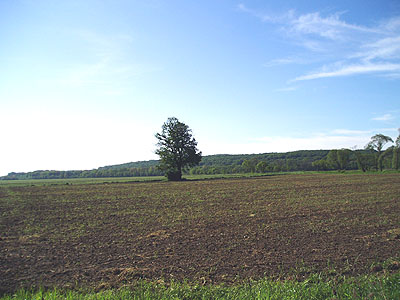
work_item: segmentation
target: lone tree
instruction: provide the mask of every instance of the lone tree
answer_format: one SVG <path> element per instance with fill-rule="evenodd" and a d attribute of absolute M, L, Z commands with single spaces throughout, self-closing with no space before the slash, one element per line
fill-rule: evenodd
<path fill-rule="evenodd" d="M 392 138 L 388 136 L 386 136 L 382 134 L 377 134 L 372 137 L 371 136 L 371 141 L 367 144 L 366 149 L 372 150 L 377 152 L 376 163 L 376 169 L 382 171 L 383 165 L 382 167 L 383 151 L 383 146 L 389 142 L 393 142 Z"/>
<path fill-rule="evenodd" d="M 197 150 L 197 141 L 193 138 L 191 129 L 185 124 L 181 122 L 175 117 L 171 117 L 163 124 L 161 133 L 157 133 L 155 136 L 158 140 L 157 147 L 159 148 L 154 152 L 160 156 L 160 163 L 158 167 L 160 170 L 164 171 L 168 179 L 172 181 L 178 181 L 182 180 L 182 170 L 186 167 L 191 167 L 199 164 L 202 157 L 201 153 Z"/>

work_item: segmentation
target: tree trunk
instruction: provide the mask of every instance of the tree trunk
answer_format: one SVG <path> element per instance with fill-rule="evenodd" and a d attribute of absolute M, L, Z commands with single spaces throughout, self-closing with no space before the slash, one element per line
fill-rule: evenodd
<path fill-rule="evenodd" d="M 181 181 L 182 179 L 182 174 L 181 170 L 173 169 L 175 170 L 168 171 L 167 174 L 167 179 L 170 181 Z"/>

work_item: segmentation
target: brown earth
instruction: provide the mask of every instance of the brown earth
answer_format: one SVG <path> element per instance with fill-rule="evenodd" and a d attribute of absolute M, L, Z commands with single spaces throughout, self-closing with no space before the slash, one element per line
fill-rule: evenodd
<path fill-rule="evenodd" d="M 11 292 L 21 287 L 44 286 L 109 288 L 131 283 L 138 279 L 161 280 L 186 280 L 204 283 L 231 283 L 251 278 L 255 279 L 265 277 L 301 279 L 314 272 L 323 272 L 332 276 L 362 274 L 376 272 L 398 271 L 400 252 L 400 174 L 350 175 L 344 174 L 314 174 L 273 176 L 258 178 L 203 181 L 134 183 L 15 186 L 0 184 L 0 293 Z"/>

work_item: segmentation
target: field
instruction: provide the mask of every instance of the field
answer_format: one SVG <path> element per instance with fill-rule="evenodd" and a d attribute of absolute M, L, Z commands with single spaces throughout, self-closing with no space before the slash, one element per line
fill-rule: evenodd
<path fill-rule="evenodd" d="M 232 284 L 260 278 L 303 280 L 318 274 L 333 278 L 371 274 L 399 273 L 400 267 L 400 174 L 308 174 L 280 175 L 251 178 L 239 178 L 177 182 L 125 182 L 39 181 L 0 183 L 0 294 L 13 292 L 22 287 L 68 288 L 85 287 L 101 290 L 129 285 L 143 279 L 152 282 L 193 282 L 201 285 Z"/>

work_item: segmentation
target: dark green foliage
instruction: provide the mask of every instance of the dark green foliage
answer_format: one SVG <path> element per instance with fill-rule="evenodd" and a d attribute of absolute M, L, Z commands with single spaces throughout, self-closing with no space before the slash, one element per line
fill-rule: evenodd
<path fill-rule="evenodd" d="M 256 167 L 256 171 L 259 173 L 265 173 L 267 170 L 268 165 L 265 161 L 261 161 L 257 163 Z"/>
<path fill-rule="evenodd" d="M 338 170 L 345 170 L 349 167 L 349 163 L 352 155 L 352 151 L 348 149 L 340 149 L 338 150 L 330 150 L 327 156 L 326 161 L 327 167 L 331 169 Z M 325 162 L 321 161 L 316 165 L 323 168 Z"/>
<path fill-rule="evenodd" d="M 330 168 L 333 169 L 338 170 L 340 168 L 338 158 L 338 153 L 337 155 L 338 150 L 330 150 L 327 156 L 327 161 Z"/>
<path fill-rule="evenodd" d="M 246 154 L 234 155 L 225 154 L 204 156 L 199 166 L 192 167 L 190 170 L 183 170 L 189 174 L 231 174 L 244 173 L 245 171 L 242 166 L 244 160 L 252 160 L 256 165 L 260 162 L 266 162 L 266 167 L 264 171 L 256 168 L 256 172 L 268 172 L 281 170 L 286 171 L 301 171 L 320 170 L 313 165 L 314 161 L 325 158 L 329 151 L 327 150 L 306 150 L 300 151 L 281 153 Z M 28 179 L 51 179 L 74 178 L 94 178 L 117 177 L 157 176 L 163 175 L 163 172 L 157 168 L 159 160 L 151 160 L 149 161 L 141 161 L 103 167 L 94 170 L 54 171 L 44 170 L 46 171 L 37 171 L 25 173 L 10 173 L 6 176 L 0 178 L 5 180 Z"/>
<path fill-rule="evenodd" d="M 355 154 L 358 167 L 358 168 L 364 172 L 371 170 L 376 164 L 375 163 L 375 155 L 373 151 L 365 150 L 358 150 L 354 151 Z"/>
<path fill-rule="evenodd" d="M 340 170 L 344 170 L 347 168 L 350 158 L 351 152 L 352 154 L 351 150 L 347 149 L 339 149 L 341 150 L 337 150 L 337 159 L 339 166 Z"/>
<path fill-rule="evenodd" d="M 314 170 L 321 171 L 326 171 L 330 169 L 329 166 L 329 165 L 326 159 L 323 159 L 315 161 L 312 163 L 312 166 L 316 169 Z"/>
<path fill-rule="evenodd" d="M 400 158 L 400 148 L 396 147 L 393 148 L 392 164 L 392 168 L 396 170 L 400 169 L 399 168 L 400 162 L 399 156 Z"/>
<path fill-rule="evenodd" d="M 244 172 L 249 173 L 254 173 L 256 170 L 256 165 L 258 164 L 258 160 L 255 158 L 250 158 L 252 159 L 247 159 L 243 161 L 242 166 Z"/>
<path fill-rule="evenodd" d="M 163 175 L 162 171 L 158 170 L 154 165 L 149 167 L 113 168 L 107 168 L 107 167 L 91 170 L 81 170 L 65 171 L 45 170 L 41 170 L 32 172 L 24 173 L 17 173 L 13 172 L 4 177 L 0 177 L 0 180 L 9 180 L 32 179 L 57 179 L 80 178 L 94 178 L 117 177 L 127 177 L 150 176 L 159 176 Z"/>
<path fill-rule="evenodd" d="M 210 174 L 206 172 L 212 167 L 217 167 L 225 171 L 222 173 L 241 173 L 246 172 L 242 165 L 245 160 L 252 160 L 256 161 L 256 165 L 263 160 L 267 165 L 265 172 L 278 171 L 303 171 L 318 170 L 311 164 L 315 161 L 325 158 L 329 151 L 330 150 L 302 150 L 293 152 L 279 153 L 246 154 L 233 155 L 223 154 L 207 156 L 203 157 L 199 167 L 195 167 L 194 174 Z"/>
<path fill-rule="evenodd" d="M 174 181 L 180 181 L 182 178 L 182 170 L 187 167 L 192 167 L 199 164 L 202 157 L 197 148 L 197 142 L 193 137 L 191 131 L 187 125 L 181 122 L 177 118 L 173 117 L 167 120 L 162 126 L 162 132 L 155 135 L 158 140 L 158 148 L 155 153 L 160 156 L 160 160 L 158 168 L 163 171 L 164 171 L 168 179 Z"/>

